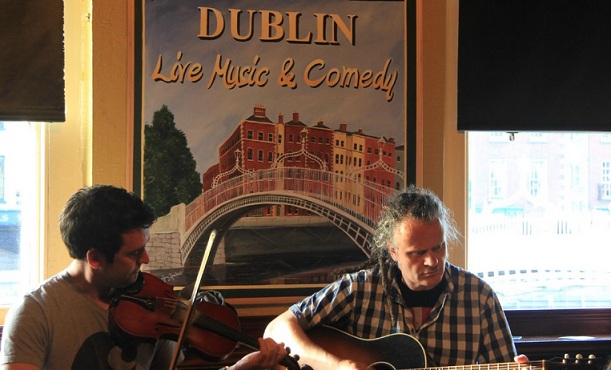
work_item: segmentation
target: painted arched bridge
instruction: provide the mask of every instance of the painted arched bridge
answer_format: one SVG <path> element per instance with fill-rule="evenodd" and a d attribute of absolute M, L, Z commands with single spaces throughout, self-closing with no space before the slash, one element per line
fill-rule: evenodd
<path fill-rule="evenodd" d="M 323 170 L 298 168 L 275 168 L 244 173 L 221 183 L 204 193 L 185 208 L 184 233 L 181 237 L 180 257 L 183 265 L 197 265 L 201 259 L 211 231 L 217 230 L 217 240 L 233 223 L 252 210 L 271 205 L 289 205 L 308 210 L 327 219 L 354 241 L 368 256 L 367 246 L 371 239 L 375 222 L 382 206 L 390 195 L 395 193 L 394 189 L 361 180 L 360 176 L 342 175 Z"/>

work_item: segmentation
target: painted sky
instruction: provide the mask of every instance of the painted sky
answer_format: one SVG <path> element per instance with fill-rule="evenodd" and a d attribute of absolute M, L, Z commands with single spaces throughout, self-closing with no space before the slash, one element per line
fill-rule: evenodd
<path fill-rule="evenodd" d="M 285 122 L 290 121 L 294 112 L 298 112 L 301 121 L 310 126 L 321 120 L 330 128 L 337 129 L 341 123 L 347 123 L 349 132 L 363 128 L 364 133 L 376 136 L 394 137 L 398 145 L 403 144 L 405 117 L 405 5 L 403 1 L 295 0 L 256 1 L 166 0 L 145 0 L 144 100 L 143 115 L 145 124 L 152 121 L 153 113 L 165 104 L 174 115 L 176 124 L 187 136 L 189 146 L 197 162 L 197 171 L 203 173 L 218 160 L 218 147 L 229 135 L 240 121 L 251 116 L 255 105 L 263 105 L 269 118 L 275 123 L 283 113 Z M 303 76 L 306 66 L 317 58 L 325 62 L 323 70 L 314 69 L 313 76 L 318 78 L 335 68 L 349 67 L 358 69 L 359 74 L 369 70 L 374 74 L 384 70 L 388 61 L 387 78 L 396 73 L 392 100 L 388 101 L 386 91 L 372 87 L 330 87 L 325 83 L 315 88 L 307 86 Z M 336 14 L 349 25 L 349 15 L 357 15 L 353 30 L 355 42 L 353 46 L 338 30 L 339 45 L 320 45 L 313 43 L 289 43 L 286 39 L 290 28 L 287 13 L 300 12 L 298 32 L 301 39 L 310 32 L 316 38 L 316 14 Z M 218 55 L 234 67 L 255 66 L 259 71 L 266 67 L 270 70 L 266 86 L 251 86 L 229 89 L 218 76 L 209 87 Z M 152 77 L 161 56 L 163 65 L 159 72 L 166 77 L 170 76 L 179 52 L 183 54 L 179 64 L 197 63 L 202 66 L 203 76 L 198 82 L 155 82 Z M 200 7 L 213 8 L 221 12 L 225 21 L 225 31 L 217 39 L 202 39 L 198 37 L 200 30 Z M 276 41 L 261 41 L 261 11 L 274 11 L 283 15 L 284 39 Z M 228 9 L 242 9 L 240 32 L 245 33 L 248 28 L 248 10 L 254 10 L 254 36 L 249 41 L 236 41 L 230 33 L 231 23 Z M 278 80 L 287 59 L 293 60 L 294 64 L 289 72 L 294 74 L 295 89 L 279 85 Z M 211 22 L 212 30 L 217 23 Z"/>

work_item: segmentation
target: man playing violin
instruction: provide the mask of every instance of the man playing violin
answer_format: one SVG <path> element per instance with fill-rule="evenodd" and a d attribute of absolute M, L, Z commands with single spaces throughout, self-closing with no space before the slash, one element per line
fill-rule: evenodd
<path fill-rule="evenodd" d="M 36 289 L 26 294 L 20 302 L 9 310 L 5 321 L 0 352 L 0 370 L 30 370 L 34 369 L 57 370 L 78 370 L 89 369 L 120 370 L 125 369 L 136 370 L 153 369 L 168 370 L 173 358 L 176 343 L 165 339 L 158 340 L 153 343 L 136 343 L 133 351 L 124 351 L 115 343 L 108 328 L 108 311 L 114 290 L 129 286 L 136 281 L 142 265 L 149 262 L 146 245 L 150 237 L 149 228 L 156 220 L 152 210 L 134 194 L 113 186 L 97 185 L 81 189 L 71 196 L 60 215 L 59 224 L 62 238 L 73 260 L 65 270 L 52 277 Z M 259 338 L 260 350 L 247 355 L 230 368 L 237 370 L 264 369 L 273 366 L 287 355 L 284 345 L 269 338 L 263 339 Z"/>
<path fill-rule="evenodd" d="M 458 233 L 449 211 L 437 196 L 428 190 L 412 186 L 392 199 L 382 211 L 371 248 L 371 257 L 365 269 L 343 276 L 316 293 L 293 305 L 269 324 L 264 334 L 284 341 L 294 351 L 300 354 L 301 360 L 316 369 L 350 370 L 366 368 L 373 363 L 384 362 L 392 364 L 396 358 L 377 358 L 367 355 L 367 345 L 375 344 L 381 337 L 390 341 L 377 349 L 381 352 L 397 351 L 397 357 L 411 356 L 420 351 L 423 363 L 411 367 L 438 366 L 466 365 L 517 361 L 521 363 L 529 360 L 524 356 L 515 357 L 516 351 L 509 326 L 497 297 L 490 286 L 473 274 L 448 262 L 448 244 L 457 241 Z M 400 347 L 390 339 L 409 339 L 408 335 L 393 335 L 397 333 L 409 334 L 417 345 L 412 352 L 402 342 Z M 323 326 L 339 328 L 327 331 L 324 336 L 315 336 Z M 350 343 L 361 347 L 351 349 Z M 358 342 L 350 338 L 360 338 L 363 342 Z M 341 337 L 335 333 L 350 334 Z"/>

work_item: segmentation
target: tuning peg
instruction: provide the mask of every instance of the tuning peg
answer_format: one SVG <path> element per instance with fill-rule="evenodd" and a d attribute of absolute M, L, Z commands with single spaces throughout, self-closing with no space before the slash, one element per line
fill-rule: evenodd
<path fill-rule="evenodd" d="M 594 354 L 590 354 L 588 357 L 588 364 L 593 364 L 595 359 L 596 359 L 596 356 Z"/>
<path fill-rule="evenodd" d="M 563 357 L 562 363 L 566 364 L 570 358 L 570 355 L 567 353 L 565 353 Z"/>

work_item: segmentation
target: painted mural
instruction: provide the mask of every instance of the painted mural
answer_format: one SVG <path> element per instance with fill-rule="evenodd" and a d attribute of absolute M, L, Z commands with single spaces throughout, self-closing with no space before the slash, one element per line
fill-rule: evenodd
<path fill-rule="evenodd" d="M 153 207 L 159 218 L 152 230 L 149 270 L 175 285 L 188 285 L 201 266 L 212 230 L 217 230 L 205 268 L 204 283 L 208 286 L 263 286 L 323 284 L 332 280 L 342 271 L 353 268 L 368 259 L 368 245 L 380 208 L 388 196 L 404 186 L 404 146 L 406 114 L 405 3 L 401 1 L 303 0 L 275 1 L 143 0 L 142 94 L 143 192 L 145 201 Z"/>

